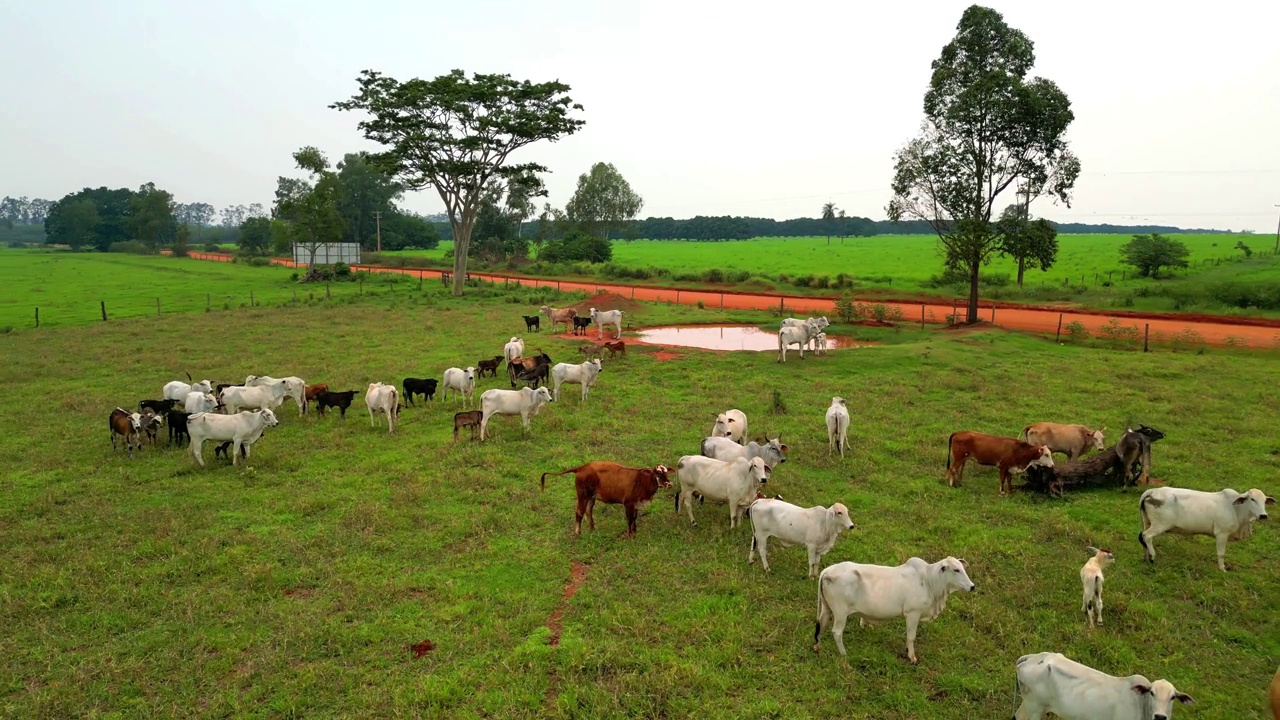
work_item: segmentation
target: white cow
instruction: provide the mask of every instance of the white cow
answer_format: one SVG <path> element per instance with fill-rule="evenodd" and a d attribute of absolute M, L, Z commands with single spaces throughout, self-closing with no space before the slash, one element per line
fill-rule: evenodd
<path fill-rule="evenodd" d="M 184 401 L 188 393 L 195 391 L 198 392 L 209 393 L 213 393 L 213 386 L 209 380 L 203 380 L 197 383 L 190 384 L 175 380 L 164 385 L 163 392 L 163 399 L 167 400 Z"/>
<path fill-rule="evenodd" d="M 846 401 L 841 397 L 832 397 L 832 403 L 824 415 L 828 433 L 829 445 L 829 455 L 834 447 L 838 449 L 843 459 L 847 443 L 847 435 L 850 422 L 850 417 L 846 405 Z"/>
<path fill-rule="evenodd" d="M 692 507 L 693 494 L 697 492 L 706 499 L 728 502 L 732 528 L 736 526 L 745 509 L 756 499 L 759 486 L 767 482 L 771 475 L 771 468 L 760 458 L 740 458 L 728 462 L 700 456 L 681 456 L 676 468 L 680 483 L 680 491 L 676 499 L 676 511 L 684 503 L 693 527 L 697 526 Z"/>
<path fill-rule="evenodd" d="M 559 401 L 561 385 L 567 383 L 576 383 L 581 385 L 581 399 L 584 403 L 587 398 L 589 389 L 595 381 L 602 369 L 601 360 L 597 358 L 580 364 L 559 363 L 552 367 L 550 374 L 554 386 L 553 393 L 554 400 Z"/>
<path fill-rule="evenodd" d="M 1215 537 L 1219 569 L 1226 571 L 1224 558 L 1228 541 L 1248 538 L 1252 533 L 1252 523 L 1256 520 L 1266 520 L 1268 516 L 1266 506 L 1276 502 L 1256 487 L 1242 494 L 1232 489 L 1225 489 L 1215 493 L 1168 487 L 1151 488 L 1143 493 L 1140 500 L 1143 529 L 1138 538 L 1144 549 L 1144 558 L 1155 563 L 1154 538 L 1166 532 L 1187 535 L 1209 535 Z"/>
<path fill-rule="evenodd" d="M 1086 613 L 1089 626 L 1102 625 L 1102 587 L 1104 580 L 1103 570 L 1114 561 L 1114 556 L 1111 552 L 1089 546 L 1088 551 L 1094 555 L 1085 563 L 1080 572 L 1080 576 L 1083 592 L 1082 611 Z"/>
<path fill-rule="evenodd" d="M 212 393 L 196 392 L 189 392 L 185 398 L 184 403 L 184 411 L 190 414 L 206 412 L 212 412 L 218 405 L 218 400 Z"/>
<path fill-rule="evenodd" d="M 818 334 L 819 330 L 813 322 L 807 321 L 800 325 L 791 325 L 782 327 L 778 334 L 779 362 L 786 363 L 786 353 L 789 346 L 793 344 L 798 345 L 801 359 L 803 359 L 805 346 Z"/>
<path fill-rule="evenodd" d="M 747 435 L 748 427 L 747 416 L 741 410 L 732 409 L 718 415 L 710 433 L 711 437 L 727 437 L 737 443 L 742 444 Z"/>
<path fill-rule="evenodd" d="M 294 399 L 300 415 L 305 414 L 306 400 L 305 395 L 306 383 L 300 377 L 290 376 L 278 379 L 268 376 L 257 376 L 251 375 L 246 378 L 244 386 L 249 387 L 268 385 L 284 380 L 286 389 L 284 396 Z"/>
<path fill-rule="evenodd" d="M 524 357 L 525 346 L 521 338 L 513 336 L 508 343 L 504 344 L 503 355 L 508 364 L 515 358 Z"/>
<path fill-rule="evenodd" d="M 855 527 L 846 508 L 842 503 L 836 503 L 829 508 L 818 506 L 804 508 L 776 499 L 758 499 L 750 505 L 748 516 L 753 526 L 753 535 L 748 560 L 749 565 L 754 563 L 755 553 L 758 547 L 763 568 L 766 572 L 770 571 L 767 555 L 767 542 L 770 537 L 775 537 L 783 547 L 794 545 L 806 545 L 808 552 L 808 578 L 818 576 L 820 559 L 832 549 L 840 534 Z"/>
<path fill-rule="evenodd" d="M 818 651 L 821 631 L 829 624 L 840 655 L 846 655 L 842 634 L 849 614 L 859 615 L 860 624 L 881 622 L 901 617 L 906 618 L 908 659 L 914 664 L 918 662 L 914 649 L 914 642 L 920 622 L 930 622 L 943 611 L 949 594 L 958 590 L 973 591 L 977 588 L 967 575 L 967 562 L 952 556 L 931 564 L 914 556 L 901 565 L 895 567 L 844 562 L 827 567 L 820 573 L 814 652 Z"/>
<path fill-rule="evenodd" d="M 781 327 L 799 327 L 807 324 L 812 325 L 819 335 L 815 335 L 811 338 L 813 350 L 817 351 L 817 338 L 821 335 L 825 341 L 825 335 L 822 331 L 831 324 L 825 316 L 820 317 L 810 317 L 806 319 L 792 318 L 787 318 L 782 321 Z"/>
<path fill-rule="evenodd" d="M 621 325 L 624 312 L 620 310 L 602 311 L 598 311 L 594 308 L 590 308 L 590 317 L 597 329 L 598 333 L 597 340 L 602 339 L 604 326 L 611 325 L 615 325 L 615 340 L 621 337 Z"/>
<path fill-rule="evenodd" d="M 789 449 L 788 445 L 781 443 L 780 436 L 773 439 L 767 439 L 763 445 L 754 440 L 745 445 L 741 445 L 725 437 L 706 437 L 701 446 L 701 452 L 704 456 L 724 461 L 731 461 L 741 457 L 748 459 L 758 457 L 764 460 L 766 465 L 772 468 L 786 462 L 785 454 Z"/>
<path fill-rule="evenodd" d="M 527 387 L 517 390 L 490 389 L 483 393 L 480 398 L 482 413 L 480 439 L 484 440 L 487 436 L 487 425 L 492 415 L 521 415 L 524 430 L 527 432 L 530 426 L 530 418 L 537 415 L 541 406 L 554 401 L 550 391 L 546 386 L 535 389 Z"/>
<path fill-rule="evenodd" d="M 1020 657 L 1016 663 L 1016 676 L 1021 702 L 1013 720 L 1041 720 L 1049 711 L 1062 720 L 1167 720 L 1171 719 L 1174 699 L 1186 705 L 1194 702 L 1192 697 L 1179 691 L 1170 683 L 1163 679 L 1152 682 L 1142 675 L 1114 677 L 1072 660 L 1059 653 L 1043 652 Z"/>
<path fill-rule="evenodd" d="M 369 384 L 366 393 L 365 401 L 370 415 L 371 427 L 376 426 L 374 414 L 381 413 L 386 415 L 388 422 L 389 434 L 394 433 L 394 425 L 399 413 L 399 395 L 395 386 L 379 382 Z"/>
<path fill-rule="evenodd" d="M 460 395 L 464 407 L 467 407 L 474 393 L 476 381 L 476 374 L 474 366 L 463 369 L 455 367 L 450 367 L 444 372 L 441 387 L 441 401 L 445 401 L 450 390 L 455 390 L 455 396 Z"/>
<path fill-rule="evenodd" d="M 277 426 L 278 420 L 270 409 L 264 408 L 252 411 L 244 411 L 229 415 L 223 415 L 212 413 L 200 413 L 192 415 L 188 418 L 187 427 L 191 441 L 189 452 L 197 461 L 201 467 L 205 466 L 202 456 L 202 445 L 205 440 L 222 441 L 233 441 L 234 445 L 230 453 L 235 466 L 243 448 L 246 459 L 251 455 L 251 445 L 260 438 L 265 428 Z"/>
<path fill-rule="evenodd" d="M 813 345 L 814 354 L 826 354 L 829 348 L 828 339 L 825 332 L 820 332 L 814 336 Z"/>
<path fill-rule="evenodd" d="M 287 389 L 285 380 L 277 380 L 271 383 L 253 387 L 239 386 L 230 386 L 223 389 L 220 400 L 226 414 L 230 415 L 238 412 L 242 409 L 275 409 L 281 405 Z"/>

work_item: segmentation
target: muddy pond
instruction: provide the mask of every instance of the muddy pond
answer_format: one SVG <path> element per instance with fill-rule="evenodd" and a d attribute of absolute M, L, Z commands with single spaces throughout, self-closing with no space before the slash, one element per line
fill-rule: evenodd
<path fill-rule="evenodd" d="M 647 328 L 637 333 L 636 340 L 647 344 L 716 350 L 778 351 L 777 331 L 762 330 L 758 327 L 747 325 L 726 325 L 722 326 L 678 326 Z M 837 349 L 868 346 L 872 343 L 852 341 L 848 338 L 828 335 L 827 339 L 828 349 Z M 791 351 L 795 352 L 794 345 Z"/>

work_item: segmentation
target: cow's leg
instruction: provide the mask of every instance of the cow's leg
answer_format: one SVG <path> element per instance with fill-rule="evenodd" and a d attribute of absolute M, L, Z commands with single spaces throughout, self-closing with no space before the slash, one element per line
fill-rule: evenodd
<path fill-rule="evenodd" d="M 1011 492 L 1011 482 L 1009 469 L 1002 465 L 998 467 L 999 473 L 999 480 L 1000 486 L 999 493 L 1002 497 Z M 1008 486 L 1009 492 L 1005 491 Z"/>
<path fill-rule="evenodd" d="M 1103 607 L 1103 603 L 1101 590 L 1100 588 L 1095 592 L 1094 603 L 1094 611 L 1096 618 L 1096 624 L 1100 626 L 1103 624 L 1102 613 Z"/>
<path fill-rule="evenodd" d="M 594 519 L 594 509 L 597 498 L 593 494 L 587 501 L 587 506 L 586 510 L 589 527 L 593 532 L 595 530 Z"/>
<path fill-rule="evenodd" d="M 118 450 L 117 441 L 116 435 L 114 430 L 111 435 L 112 444 L 113 448 L 113 452 Z"/>
<path fill-rule="evenodd" d="M 1154 538 L 1168 531 L 1171 527 L 1167 525 L 1152 525 L 1139 533 L 1139 540 L 1144 549 L 1144 558 L 1154 564 L 1156 556 L 1156 553 L 1153 542 Z"/>
<path fill-rule="evenodd" d="M 831 631 L 839 654 L 843 656 L 847 654 L 843 640 L 843 634 L 845 629 L 848 616 L 847 611 L 843 608 L 839 609 L 831 608 L 832 616 L 832 622 Z"/>
<path fill-rule="evenodd" d="M 920 620 L 920 613 L 911 613 L 906 615 L 907 635 L 907 648 L 909 661 L 914 664 L 918 664 L 918 659 L 915 654 L 914 648 L 914 644 Z"/>
<path fill-rule="evenodd" d="M 692 492 L 683 488 L 677 498 L 678 504 L 682 504 L 686 507 L 687 513 L 690 519 L 692 526 L 696 527 L 697 523 L 694 517 L 692 507 Z"/>
<path fill-rule="evenodd" d="M 237 437 L 234 439 L 231 451 L 232 456 L 233 466 L 236 466 L 242 447 L 243 447 L 241 439 Z"/>
<path fill-rule="evenodd" d="M 575 537 L 580 536 L 582 520 L 586 512 L 586 499 L 579 495 L 575 509 L 575 520 L 574 535 Z"/>
<path fill-rule="evenodd" d="M 632 504 L 625 504 L 625 511 L 627 519 L 627 537 L 635 537 L 638 514 L 637 508 Z"/>
<path fill-rule="evenodd" d="M 189 447 L 189 452 L 202 468 L 206 466 L 202 457 L 202 449 L 203 439 L 198 442 L 193 439 Z"/>
<path fill-rule="evenodd" d="M 369 415 L 370 419 L 371 427 L 376 427 L 374 419 L 374 410 L 371 406 L 367 409 L 369 410 Z"/>
<path fill-rule="evenodd" d="M 1151 450 L 1150 443 L 1146 443 L 1143 447 L 1141 458 L 1142 469 L 1138 481 L 1139 484 L 1149 484 L 1149 472 L 1151 464 Z"/>
<path fill-rule="evenodd" d="M 1215 537 L 1218 566 L 1221 571 L 1225 572 L 1226 570 L 1224 558 L 1229 539 L 1229 535 L 1225 533 L 1219 532 Z"/>
<path fill-rule="evenodd" d="M 767 544 L 769 536 L 768 533 L 763 533 L 757 532 L 753 538 L 753 549 L 758 546 L 762 566 L 765 571 L 771 573 L 767 557 Z"/>
<path fill-rule="evenodd" d="M 818 568 L 821 560 L 821 556 L 818 551 L 817 547 L 813 545 L 807 545 L 808 557 L 808 570 L 807 577 L 811 579 L 817 577 L 818 573 Z"/>
<path fill-rule="evenodd" d="M 1047 709 L 1036 703 L 1034 703 L 1024 698 L 1015 713 L 1013 720 L 1042 720 Z"/>

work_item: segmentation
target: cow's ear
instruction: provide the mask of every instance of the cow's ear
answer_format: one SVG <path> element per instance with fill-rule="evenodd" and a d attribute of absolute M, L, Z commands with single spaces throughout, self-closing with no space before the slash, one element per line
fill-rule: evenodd
<path fill-rule="evenodd" d="M 1178 700 L 1181 704 L 1194 704 L 1194 699 L 1186 693 L 1179 692 L 1174 695 L 1174 699 Z"/>
<path fill-rule="evenodd" d="M 783 445 L 780 445 L 780 449 L 784 452 L 790 451 L 788 445 L 784 444 L 781 444 Z"/>
<path fill-rule="evenodd" d="M 1088 546 L 1086 551 L 1092 555 L 1096 555 L 1101 551 L 1097 548 L 1092 546 Z"/>
<path fill-rule="evenodd" d="M 1265 502 L 1264 504 L 1268 505 L 1272 505 L 1276 503 L 1276 502 L 1275 498 L 1271 497 L 1266 497 Z"/>
<path fill-rule="evenodd" d="M 961 563 L 962 567 L 966 568 L 967 570 L 968 565 L 967 561 L 963 558 L 957 558 L 957 560 Z"/>
<path fill-rule="evenodd" d="M 1242 495 L 1233 501 L 1233 505 L 1240 505 L 1247 501 L 1250 498 L 1246 495 Z"/>
<path fill-rule="evenodd" d="M 1131 690 L 1136 694 L 1141 695 L 1149 694 L 1151 690 L 1151 686 L 1138 683 L 1131 686 Z"/>

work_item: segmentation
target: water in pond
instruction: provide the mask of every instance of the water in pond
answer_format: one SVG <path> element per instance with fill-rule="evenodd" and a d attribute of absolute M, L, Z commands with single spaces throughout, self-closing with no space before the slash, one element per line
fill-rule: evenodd
<path fill-rule="evenodd" d="M 640 331 L 637 339 L 641 342 L 659 345 L 690 347 L 714 350 L 778 351 L 777 331 L 764 330 L 750 325 L 731 325 L 726 326 L 675 326 L 650 328 Z M 828 335 L 827 340 L 829 349 L 834 349 L 865 346 L 869 343 L 854 343 L 847 338 Z M 797 351 L 793 345 L 791 352 Z"/>

